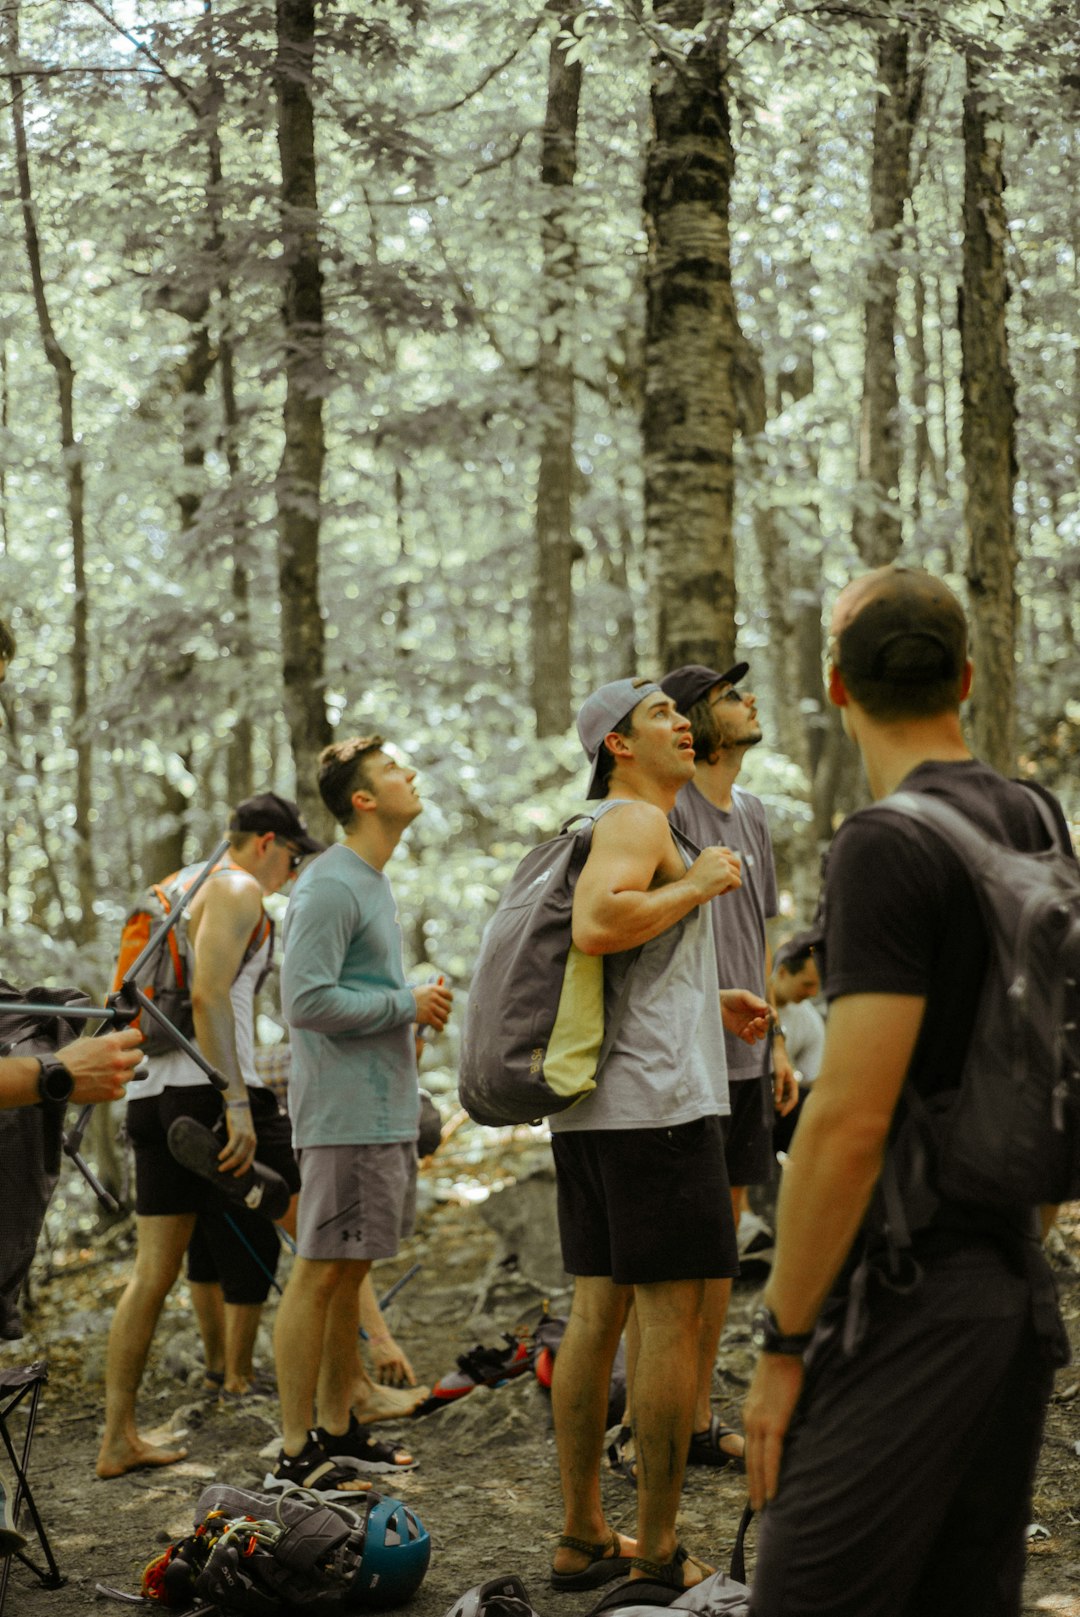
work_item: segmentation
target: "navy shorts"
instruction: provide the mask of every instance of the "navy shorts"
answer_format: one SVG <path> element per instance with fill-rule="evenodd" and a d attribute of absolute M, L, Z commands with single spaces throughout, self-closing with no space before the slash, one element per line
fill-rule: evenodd
<path fill-rule="evenodd" d="M 734 1277 L 740 1272 L 719 1118 L 711 1115 L 678 1126 L 628 1130 L 596 1130 L 556 1133 L 552 1140 L 556 1172 L 558 1218 L 564 1265 L 570 1274 L 607 1276 L 620 1285 Z"/>

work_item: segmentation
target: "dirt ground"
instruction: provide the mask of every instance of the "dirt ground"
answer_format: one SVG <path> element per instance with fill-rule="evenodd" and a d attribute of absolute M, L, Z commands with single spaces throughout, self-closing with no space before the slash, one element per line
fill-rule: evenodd
<path fill-rule="evenodd" d="M 50 1366 L 30 1476 L 67 1585 L 47 1591 L 15 1562 L 5 1617 L 77 1617 L 117 1609 L 94 1595 L 98 1581 L 136 1592 L 142 1567 L 163 1545 L 191 1528 L 193 1500 L 210 1480 L 258 1487 L 267 1464 L 259 1455 L 277 1436 L 275 1402 L 224 1408 L 202 1395 L 198 1340 L 183 1286 L 176 1288 L 163 1321 L 140 1405 L 141 1425 L 184 1433 L 191 1458 L 173 1467 L 104 1483 L 92 1474 L 100 1426 L 105 1335 L 129 1265 L 131 1230 L 124 1226 L 76 1251 L 54 1252 L 49 1265 L 38 1264 L 25 1340 L 0 1348 L 0 1362 L 11 1365 L 47 1355 Z M 431 1570 L 409 1609 L 418 1617 L 442 1617 L 466 1588 L 502 1572 L 518 1573 L 543 1617 L 580 1617 L 596 1596 L 553 1594 L 546 1577 L 561 1513 L 548 1399 L 530 1375 L 491 1390 L 483 1389 L 425 1419 L 377 1430 L 400 1435 L 419 1457 L 419 1467 L 382 1485 L 413 1507 L 432 1534 Z M 424 1381 L 453 1370 L 457 1354 L 536 1320 L 543 1306 L 543 1284 L 530 1283 L 506 1258 L 506 1239 L 495 1236 L 476 1207 L 440 1198 L 432 1183 L 418 1236 L 401 1260 L 378 1269 L 381 1290 L 418 1258 L 424 1267 L 396 1299 L 389 1320 Z M 1059 1374 L 1037 1486 L 1024 1613 L 1080 1614 L 1080 1208 L 1055 1256 L 1077 1363 Z M 733 1472 L 695 1469 L 687 1477 L 680 1522 L 681 1538 L 698 1554 L 726 1566 L 744 1499 L 744 1480 Z M 715 1408 L 733 1421 L 753 1363 L 746 1325 L 760 1283 L 739 1282 L 717 1365 Z M 604 1496 L 612 1525 L 632 1531 L 635 1499 L 628 1483 L 605 1470 Z M 564 1311 L 566 1298 L 550 1287 L 552 1312 Z"/>

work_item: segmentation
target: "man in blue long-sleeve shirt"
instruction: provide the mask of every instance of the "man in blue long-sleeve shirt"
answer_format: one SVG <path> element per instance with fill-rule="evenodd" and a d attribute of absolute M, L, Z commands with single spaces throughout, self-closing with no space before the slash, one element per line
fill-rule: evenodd
<path fill-rule="evenodd" d="M 401 1458 L 370 1439 L 351 1414 L 360 1287 L 373 1261 L 394 1256 L 413 1224 L 419 1099 L 413 1027 L 416 1022 L 441 1030 L 449 1014 L 452 995 L 440 982 L 413 989 L 405 981 L 400 930 L 393 893 L 383 869 L 408 825 L 423 810 L 413 771 L 384 749 L 381 736 L 335 742 L 320 757 L 319 788 L 324 801 L 345 829 L 344 840 L 319 857 L 299 881 L 285 921 L 281 1000 L 293 1033 L 290 1107 L 302 1178 L 296 1258 L 277 1314 L 275 1351 L 283 1425 L 283 1451 L 265 1483 L 269 1487 L 307 1486 L 329 1493 L 353 1491 L 357 1472 L 400 1467 Z"/>

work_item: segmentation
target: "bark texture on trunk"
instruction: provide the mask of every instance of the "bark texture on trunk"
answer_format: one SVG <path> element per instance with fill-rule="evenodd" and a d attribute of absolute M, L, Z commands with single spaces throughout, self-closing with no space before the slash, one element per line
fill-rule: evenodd
<path fill-rule="evenodd" d="M 961 306 L 962 370 L 962 445 L 965 475 L 965 524 L 968 547 L 967 570 L 972 622 L 972 653 L 977 673 L 972 702 L 974 751 L 993 767 L 1010 774 L 1015 768 L 1015 726 L 1016 550 L 1013 494 L 1015 475 L 1015 388 L 1010 366 L 1005 314 L 1008 291 L 1005 262 L 1006 225 L 1004 205 L 1003 131 L 974 65 L 969 62 L 963 117 L 965 179 L 963 269 Z"/>
<path fill-rule="evenodd" d="M 905 203 L 910 193 L 910 160 L 913 129 L 921 97 L 922 69 L 909 70 L 909 36 L 902 29 L 883 36 L 878 53 L 879 90 L 875 116 L 871 178 L 871 222 L 873 249 L 864 313 L 865 347 L 858 451 L 859 499 L 853 522 L 853 540 L 863 560 L 871 567 L 887 564 L 897 556 L 903 539 L 900 511 L 901 421 L 895 344 L 898 282 L 898 255 L 902 242 Z"/>
<path fill-rule="evenodd" d="M 325 634 L 319 594 L 320 494 L 325 445 L 321 407 L 326 383 L 313 92 L 315 45 L 315 0 L 277 0 L 277 49 L 274 71 L 278 100 L 278 140 L 282 180 L 281 205 L 285 271 L 284 315 L 286 396 L 284 408 L 284 447 L 277 480 L 279 572 L 285 713 L 295 762 L 298 800 L 310 824 L 329 837 L 332 824 L 318 796 L 315 780 L 317 756 L 332 736 L 325 698 Z"/>
<path fill-rule="evenodd" d="M 736 601 L 733 527 L 733 443 L 737 416 L 733 375 L 737 333 L 730 267 L 729 199 L 734 161 L 724 79 L 731 0 L 703 7 L 701 0 L 660 0 L 654 7 L 655 20 L 669 30 L 695 30 L 686 51 L 672 44 L 654 50 L 651 87 L 652 129 L 646 160 L 644 197 L 648 242 L 644 420 L 645 528 L 655 660 L 661 670 L 692 661 L 723 668 L 734 659 Z"/>
<path fill-rule="evenodd" d="M 10 78 L 11 111 L 18 187 L 35 310 L 43 349 L 55 377 L 59 410 L 61 459 L 64 471 L 71 548 L 73 585 L 71 667 L 72 710 L 71 741 L 75 751 L 74 850 L 79 911 L 76 933 L 79 943 L 91 941 L 96 934 L 95 900 L 96 888 L 91 825 L 93 771 L 88 719 L 89 703 L 89 619 L 85 539 L 85 492 L 83 451 L 74 426 L 75 369 L 53 326 L 44 279 L 25 126 L 23 81 L 16 72 Z M 19 56 L 19 0 L 12 0 L 7 9 L 7 46 L 13 63 Z"/>
<path fill-rule="evenodd" d="M 572 197 L 577 165 L 577 128 L 582 70 L 580 60 L 569 63 L 557 34 L 550 45 L 547 96 L 541 153 L 541 180 L 548 197 L 542 228 L 543 304 L 537 362 L 537 385 L 540 416 L 540 454 L 536 501 L 536 574 L 532 605 L 532 703 L 539 737 L 563 732 L 571 721 L 573 510 L 575 400 L 573 362 L 575 335 L 574 307 L 577 255 Z M 575 11 L 552 5 L 564 36 L 572 31 Z"/>

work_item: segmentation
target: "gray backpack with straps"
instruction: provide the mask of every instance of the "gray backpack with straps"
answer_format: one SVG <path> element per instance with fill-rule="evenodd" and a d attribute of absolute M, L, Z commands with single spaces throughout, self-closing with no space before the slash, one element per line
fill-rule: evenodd
<path fill-rule="evenodd" d="M 573 894 L 590 850 L 594 822 L 611 804 L 602 802 L 593 812 L 567 820 L 556 837 L 531 850 L 520 862 L 485 930 L 472 977 L 462 1039 L 458 1085 L 461 1104 L 474 1121 L 492 1127 L 537 1121 L 567 1108 L 591 1092 L 616 1035 L 634 973 L 628 969 L 615 1004 L 604 1006 L 604 957 L 583 955 L 571 942 Z"/>

